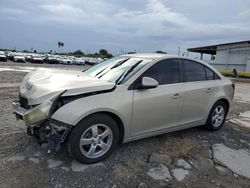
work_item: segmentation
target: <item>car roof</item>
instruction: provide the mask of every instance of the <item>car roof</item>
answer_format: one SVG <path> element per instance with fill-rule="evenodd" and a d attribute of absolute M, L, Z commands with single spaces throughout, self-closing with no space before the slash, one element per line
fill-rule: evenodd
<path fill-rule="evenodd" d="M 198 59 L 194 59 L 186 56 L 174 55 L 165 54 L 157 53 L 137 53 L 133 54 L 125 54 L 120 56 L 127 57 L 142 58 L 155 60 L 156 59 L 174 58 L 185 59 L 193 61 L 202 62 L 204 65 L 204 62 Z"/>
<path fill-rule="evenodd" d="M 142 58 L 149 59 L 156 59 L 165 57 L 169 56 L 167 54 L 155 53 L 137 53 L 133 54 L 126 54 L 121 56 L 128 57 Z"/>
<path fill-rule="evenodd" d="M 166 58 L 180 58 L 193 60 L 195 60 L 186 56 L 173 55 L 158 53 L 136 53 L 134 54 L 125 54 L 120 56 L 127 57 L 141 58 L 146 59 L 153 59 L 151 60 Z"/>

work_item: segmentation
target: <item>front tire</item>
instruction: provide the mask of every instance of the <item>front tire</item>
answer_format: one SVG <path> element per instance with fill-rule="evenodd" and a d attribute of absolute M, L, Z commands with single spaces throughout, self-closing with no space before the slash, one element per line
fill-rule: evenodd
<path fill-rule="evenodd" d="M 81 163 L 85 163 L 89 164 L 94 163 L 101 161 L 105 159 L 110 155 L 117 145 L 119 140 L 119 132 L 117 124 L 111 117 L 105 114 L 95 114 L 83 119 L 71 132 L 67 144 L 68 150 L 72 157 Z"/>
<path fill-rule="evenodd" d="M 228 109 L 225 103 L 221 101 L 219 101 L 215 103 L 210 112 L 206 123 L 205 126 L 205 128 L 209 130 L 214 131 L 218 130 L 222 128 L 226 119 L 227 114 L 228 110 Z"/>

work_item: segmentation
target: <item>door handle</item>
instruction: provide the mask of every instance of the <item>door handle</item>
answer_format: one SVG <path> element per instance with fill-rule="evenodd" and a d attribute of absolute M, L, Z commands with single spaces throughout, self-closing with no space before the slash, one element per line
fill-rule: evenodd
<path fill-rule="evenodd" d="M 179 93 L 175 93 L 172 98 L 173 99 L 177 99 L 181 97 Z"/>

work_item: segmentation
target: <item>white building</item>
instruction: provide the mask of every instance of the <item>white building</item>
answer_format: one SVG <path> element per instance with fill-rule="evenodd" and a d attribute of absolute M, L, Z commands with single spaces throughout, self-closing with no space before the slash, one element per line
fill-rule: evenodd
<path fill-rule="evenodd" d="M 235 69 L 238 71 L 243 71 L 250 72 L 250 40 L 248 41 L 243 41 L 228 43 L 214 45 L 201 47 L 191 48 L 187 49 L 189 53 L 190 52 L 200 53 L 200 59 L 202 59 L 206 61 L 213 66 L 218 70 L 231 70 Z M 211 55 L 211 56 L 210 60 L 207 60 L 203 59 L 203 54 L 207 54 Z"/>

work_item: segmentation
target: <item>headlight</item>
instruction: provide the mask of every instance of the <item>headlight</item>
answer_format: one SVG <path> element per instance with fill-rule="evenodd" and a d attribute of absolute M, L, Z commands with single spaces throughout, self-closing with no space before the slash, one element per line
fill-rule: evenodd
<path fill-rule="evenodd" d="M 49 100 L 32 109 L 25 112 L 24 117 L 23 116 L 26 125 L 29 126 L 31 126 L 47 118 L 49 114 L 50 109 L 53 103 L 51 100 Z"/>

